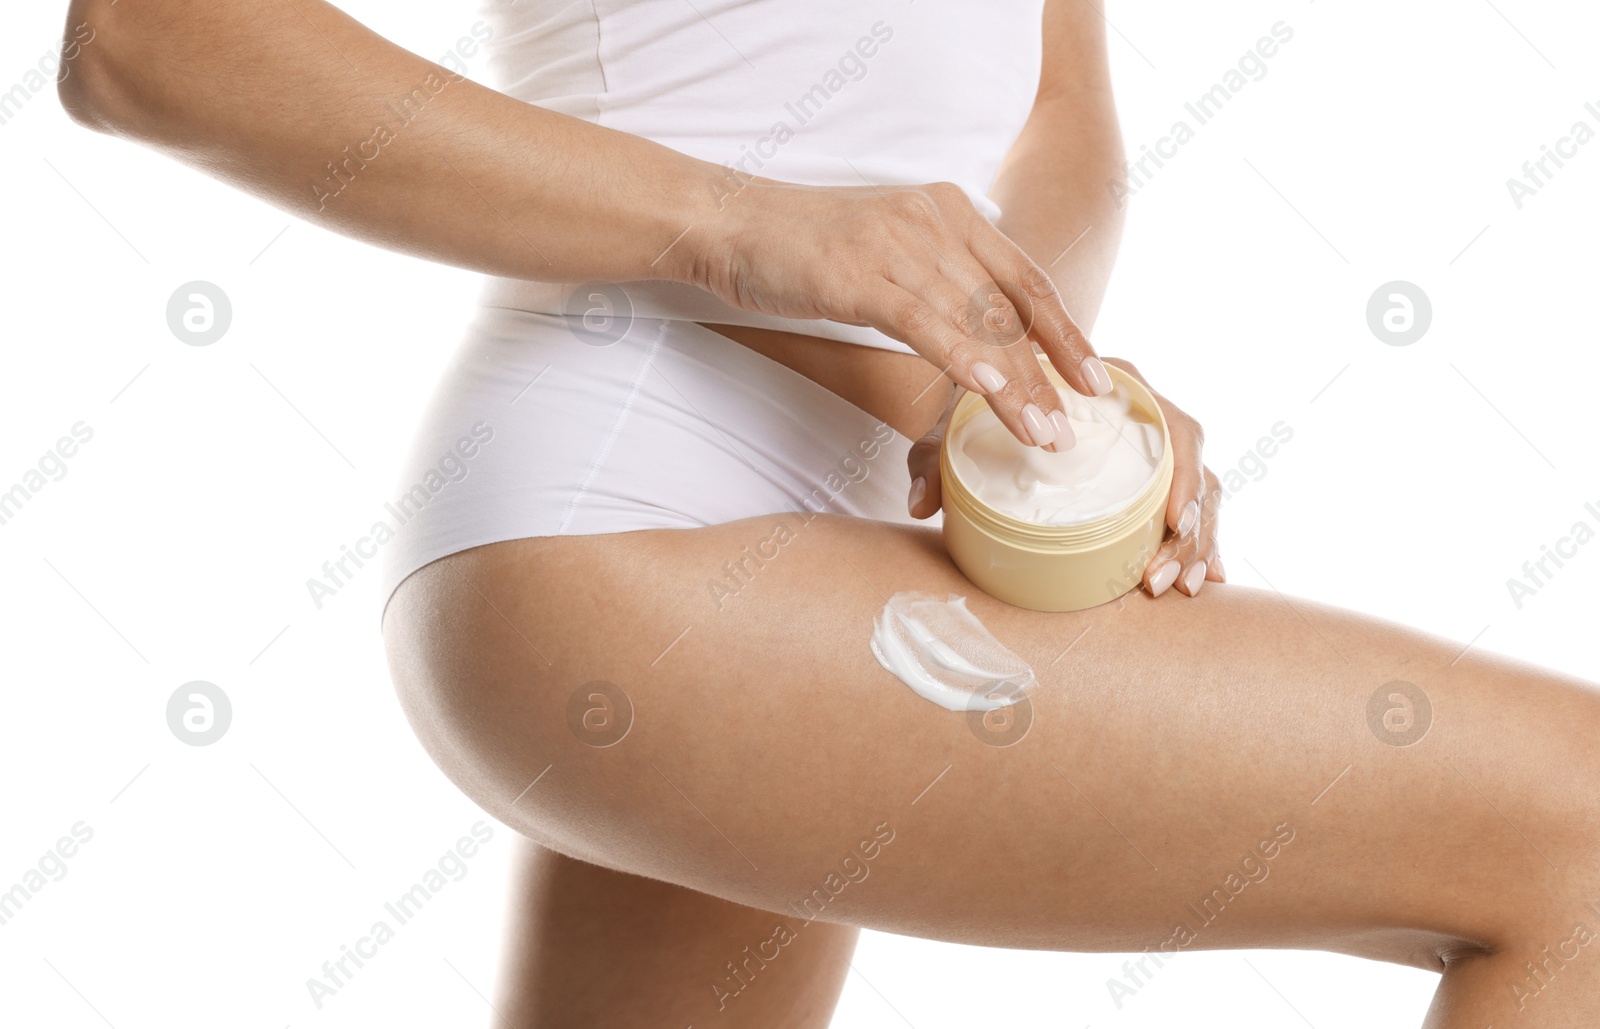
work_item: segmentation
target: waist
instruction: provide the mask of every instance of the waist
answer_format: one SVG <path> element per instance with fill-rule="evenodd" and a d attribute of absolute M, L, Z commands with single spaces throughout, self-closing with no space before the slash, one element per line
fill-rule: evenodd
<path fill-rule="evenodd" d="M 786 318 L 732 307 L 708 292 L 687 284 L 663 280 L 577 284 L 550 283 L 486 275 L 479 292 L 478 305 L 566 316 L 594 334 L 596 342 L 620 338 L 633 318 L 687 321 L 728 326 L 744 326 L 842 342 L 868 348 L 913 354 L 910 347 L 872 328 L 823 319 Z"/>
<path fill-rule="evenodd" d="M 916 441 L 934 424 L 949 398 L 952 384 L 938 369 L 902 343 L 872 328 L 827 320 L 779 318 L 733 308 L 706 292 L 684 284 L 662 281 L 566 285 L 486 275 L 479 294 L 479 306 L 565 316 L 572 332 L 593 346 L 607 346 L 625 338 L 634 319 L 690 320 L 796 371 Z"/>

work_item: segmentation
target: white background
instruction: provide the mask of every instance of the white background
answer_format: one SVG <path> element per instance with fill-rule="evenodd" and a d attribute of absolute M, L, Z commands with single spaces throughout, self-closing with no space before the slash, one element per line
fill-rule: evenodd
<path fill-rule="evenodd" d="M 0 534 L 5 698 L 0 723 L 0 891 L 15 881 L 78 820 L 95 836 L 0 933 L 0 1000 L 12 1025 L 86 1026 L 487 1025 L 490 990 L 509 833 L 504 827 L 455 882 L 319 1013 L 303 985 L 482 815 L 429 763 L 393 700 L 381 647 L 375 574 L 366 573 L 318 612 L 303 584 L 379 513 L 417 413 L 466 318 L 477 278 L 337 237 L 144 148 L 79 129 L 62 114 L 52 86 L 1 127 L 5 302 L 0 305 L 0 489 L 8 488 L 80 419 L 95 436 Z M 1518 610 L 1505 583 L 1600 500 L 1592 417 L 1597 362 L 1592 314 L 1600 143 L 1588 145 L 1518 210 L 1505 183 L 1581 118 L 1598 128 L 1593 6 L 1542 1 L 1163 3 L 1110 4 L 1115 80 L 1130 154 L 1159 137 L 1277 21 L 1293 27 L 1293 41 L 1133 199 L 1121 261 L 1095 339 L 1102 353 L 1135 359 L 1149 379 L 1205 422 L 1212 467 L 1231 468 L 1280 419 L 1295 436 L 1227 506 L 1223 541 L 1231 578 L 1380 615 L 1578 675 L 1600 679 L 1594 632 L 1600 545 L 1589 546 Z M 1437 978 L 1418 971 L 1314 952 L 1185 953 L 1119 1011 L 1105 988 L 1124 956 L 1002 952 L 865 934 L 836 1026 L 1286 1026 L 1417 1026 Z M 351 1 L 342 6 L 398 43 L 436 60 L 477 20 L 469 5 Z M 229 335 L 212 347 L 182 346 L 165 327 L 166 297 L 192 278 L 223 284 L 236 312 Z M 179 743 L 164 721 L 168 695 L 193 678 L 219 683 L 234 704 L 228 736 L 209 748 Z M 59 41 L 65 4 L 11 5 L 0 40 L 0 89 L 8 88 Z M 1389 280 L 1413 281 L 1432 299 L 1433 324 L 1417 344 L 1386 346 L 1366 326 L 1368 296 Z"/>

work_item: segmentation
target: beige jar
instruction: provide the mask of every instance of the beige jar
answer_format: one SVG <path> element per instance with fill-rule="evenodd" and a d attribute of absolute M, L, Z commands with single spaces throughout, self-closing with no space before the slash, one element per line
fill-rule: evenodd
<path fill-rule="evenodd" d="M 1144 569 L 1164 538 L 1166 509 L 1173 471 L 1170 430 L 1151 393 L 1123 370 L 1108 363 L 1107 372 L 1128 395 L 1132 406 L 1161 429 L 1162 457 L 1141 490 L 1120 511 L 1074 525 L 1045 525 L 1020 520 L 983 504 L 954 470 L 950 451 L 960 443 L 965 425 L 987 400 L 971 391 L 962 396 L 951 417 L 941 451 L 943 537 L 950 556 L 970 581 L 994 597 L 1020 607 L 1041 611 L 1083 610 L 1118 598 L 1141 583 Z M 1044 373 L 1061 389 L 1071 389 L 1043 355 L 1038 355 Z"/>

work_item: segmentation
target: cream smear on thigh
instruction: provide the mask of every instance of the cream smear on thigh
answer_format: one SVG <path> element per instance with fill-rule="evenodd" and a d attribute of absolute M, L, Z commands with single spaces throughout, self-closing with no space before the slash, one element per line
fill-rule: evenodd
<path fill-rule="evenodd" d="M 881 665 L 922 697 L 952 711 L 991 710 L 1013 704 L 1037 683 L 1031 666 L 999 642 L 966 607 L 966 597 L 910 591 L 892 595 L 876 620 L 869 646 Z"/>

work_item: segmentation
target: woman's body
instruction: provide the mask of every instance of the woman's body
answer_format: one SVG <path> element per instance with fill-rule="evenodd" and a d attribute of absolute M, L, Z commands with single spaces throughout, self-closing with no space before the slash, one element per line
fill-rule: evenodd
<path fill-rule="evenodd" d="M 1183 921 L 1196 948 L 1288 946 L 1338 950 L 1445 972 L 1430 1027 L 1591 1025 L 1600 1006 L 1600 963 L 1570 959 L 1575 924 L 1600 930 L 1595 738 L 1600 700 L 1586 685 L 1359 616 L 1215 582 L 1192 599 L 1136 594 L 1088 612 L 1048 615 L 1008 607 L 973 589 L 947 561 L 935 530 L 875 504 L 866 517 L 817 514 L 724 605 L 708 599 L 706 580 L 793 506 L 699 527 L 506 539 L 449 553 L 408 576 L 393 593 L 383 623 L 399 697 L 428 752 L 472 799 L 529 838 L 498 1011 L 511 1025 L 825 1025 L 859 925 L 983 945 L 1160 952 Z M 788 192 L 754 183 L 725 211 L 700 194 L 718 178 L 668 151 L 459 83 L 319 216 L 350 233 L 499 276 L 569 282 L 670 277 L 795 310 L 823 281 L 847 294 L 858 277 L 829 267 L 818 245 L 833 237 L 902 246 L 926 303 L 971 293 L 972 269 L 917 241 L 966 211 L 946 189 L 927 210 L 902 207 L 873 188 Z M 279 13 L 236 3 L 171 4 L 137 15 L 107 2 L 73 7 L 111 30 L 70 103 L 84 120 L 165 148 L 306 214 L 304 155 L 359 130 L 340 110 L 408 90 L 424 66 L 325 6 Z M 1052 276 L 1072 317 L 1044 325 L 1047 348 L 1076 386 L 1091 326 L 1115 248 L 1117 219 L 1104 181 L 1118 172 L 1098 18 L 1089 6 L 1050 0 L 1039 99 L 994 187 L 1003 231 Z M 964 593 L 978 617 L 1038 672 L 1030 732 L 1011 747 L 1005 724 L 972 722 L 920 700 L 870 659 L 865 640 L 885 596 L 906 589 Z M 903 445 L 934 426 L 950 394 L 940 372 L 972 389 L 975 349 L 956 348 L 862 285 L 853 318 L 908 338 L 917 354 L 726 325 L 718 331 L 851 401 L 857 426 L 887 422 Z M 210 39 L 246 33 L 273 59 L 247 75 L 227 66 L 235 95 L 204 96 L 205 59 L 180 48 L 176 82 L 133 67 L 183 34 Z M 1369 722 L 1369 699 L 1399 679 L 1421 686 L 1433 703 L 1429 734 L 1410 747 L 1391 746 Z M 626 738 L 600 748 L 570 721 L 595 681 L 619 686 L 634 709 Z M 1012 347 L 996 408 L 1021 436 L 1027 399 L 1043 400 Z M 1181 566 L 1216 580 L 1213 507 L 1175 545 Z M 352 100 L 284 112 L 252 102 L 285 84 Z M 1181 432 L 1186 472 L 1168 523 L 1200 489 L 1197 432 Z M 986 236 L 977 259 L 995 280 L 1017 282 L 1026 269 Z M 1271 873 L 1196 909 L 1240 868 Z M 1097 140 L 1062 170 L 1061 138 Z M 759 225 L 792 224 L 794 234 L 752 245 Z"/>

